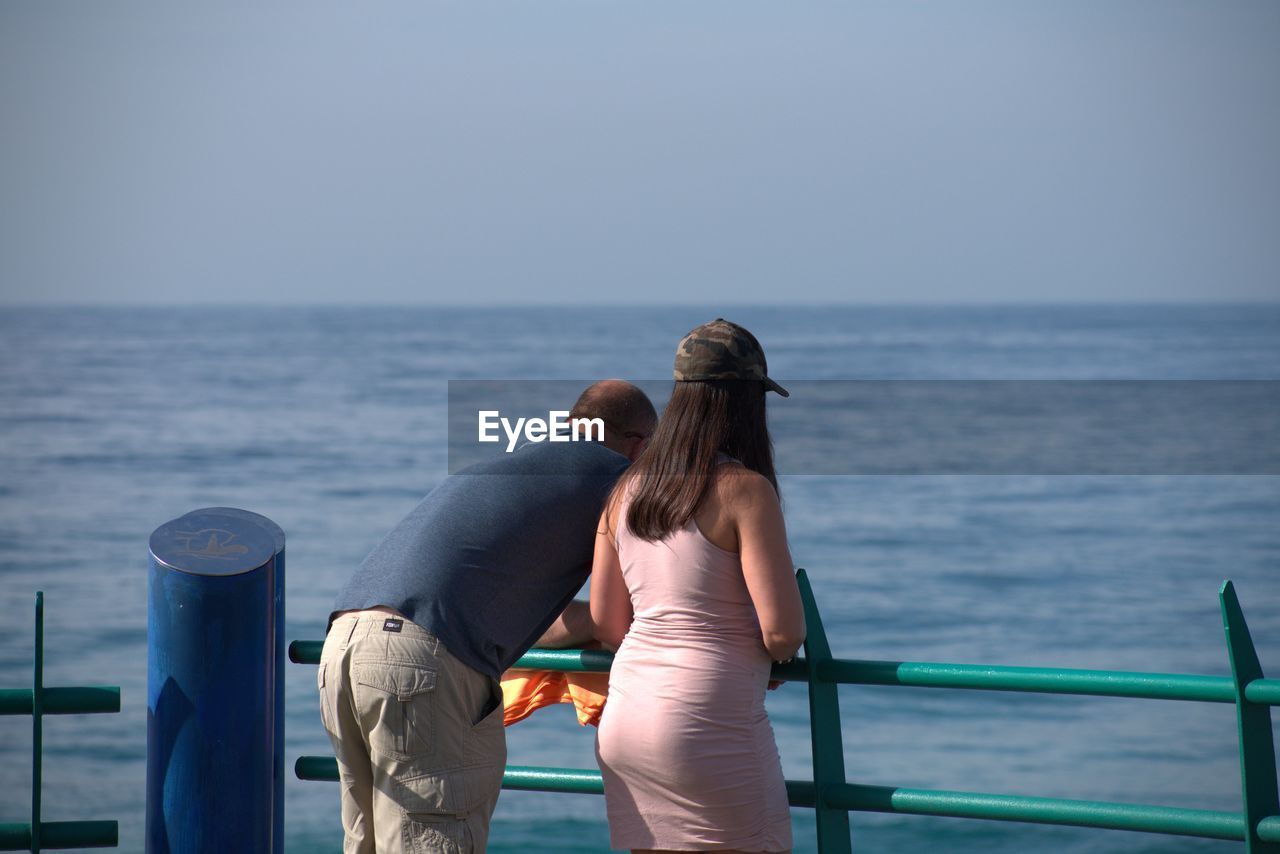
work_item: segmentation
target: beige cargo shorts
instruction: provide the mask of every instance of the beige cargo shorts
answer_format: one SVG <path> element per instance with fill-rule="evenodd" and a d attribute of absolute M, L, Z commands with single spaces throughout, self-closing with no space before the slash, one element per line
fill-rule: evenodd
<path fill-rule="evenodd" d="M 455 659 L 435 636 L 406 619 L 384 611 L 371 610 L 345 614 L 335 620 L 325 639 L 318 675 L 322 720 L 333 744 L 340 775 L 344 854 L 385 854 L 389 852 L 469 854 L 486 850 L 489 821 L 499 794 L 507 757 L 500 683 Z"/>

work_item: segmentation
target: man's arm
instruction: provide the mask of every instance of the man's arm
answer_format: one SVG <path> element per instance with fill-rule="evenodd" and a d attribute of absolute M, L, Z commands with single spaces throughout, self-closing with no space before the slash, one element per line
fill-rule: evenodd
<path fill-rule="evenodd" d="M 544 648 L 578 648 L 586 646 L 595 640 L 588 602 L 583 600 L 572 600 L 564 610 L 538 640 L 533 646 Z"/>

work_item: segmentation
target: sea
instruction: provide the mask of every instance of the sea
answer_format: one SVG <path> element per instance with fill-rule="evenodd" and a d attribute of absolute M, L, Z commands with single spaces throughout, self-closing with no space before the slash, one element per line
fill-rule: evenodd
<path fill-rule="evenodd" d="M 1217 593 L 1226 578 L 1235 583 L 1264 668 L 1280 675 L 1280 479 L 1273 468 L 1122 467 L 1073 470 L 1033 465 L 865 470 L 835 464 L 869 437 L 843 427 L 841 407 L 820 407 L 825 445 L 796 472 L 787 472 L 787 412 L 805 412 L 804 389 L 851 381 L 1035 381 L 1041 391 L 1117 381 L 1280 381 L 1280 305 L 421 307 L 8 307 L 0 309 L 0 688 L 30 685 L 34 594 L 45 592 L 45 684 L 121 686 L 121 713 L 44 719 L 43 806 L 45 820 L 118 820 L 121 851 L 143 850 L 146 719 L 148 537 L 155 528 L 198 507 L 234 506 L 266 515 L 287 532 L 287 639 L 321 639 L 334 594 L 381 537 L 448 473 L 450 381 L 562 380 L 570 389 L 602 376 L 645 380 L 666 388 L 676 343 L 690 328 L 720 315 L 751 328 L 767 351 L 771 377 L 796 386 L 790 399 L 770 398 L 790 549 L 811 580 L 834 655 L 841 658 L 1024 665 L 1230 675 Z M 1240 810 L 1241 786 L 1234 709 L 1231 705 L 896 687 L 840 687 L 846 777 L 865 784 Z M 1238 843 L 1112 831 L 917 816 L 852 813 L 855 852 L 1221 852 L 1241 850 Z M 493 822 L 491 852 L 590 852 L 610 847 L 602 797 L 504 791 Z M 512 764 L 592 768 L 594 732 L 563 706 L 540 711 L 507 731 Z M 337 787 L 290 776 L 285 785 L 288 852 L 341 851 Z M 768 695 L 768 708 L 788 779 L 813 779 L 806 686 L 793 682 Z M 30 819 L 31 720 L 0 718 L 0 823 Z M 330 750 L 319 719 L 314 666 L 288 664 L 286 672 L 286 761 Z M 814 813 L 793 809 L 796 852 L 816 851 Z M 1278 433 L 1262 429 L 1251 442 L 1274 453 Z"/>

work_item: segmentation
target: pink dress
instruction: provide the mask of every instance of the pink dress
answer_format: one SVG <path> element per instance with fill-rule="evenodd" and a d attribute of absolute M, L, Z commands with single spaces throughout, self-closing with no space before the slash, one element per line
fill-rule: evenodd
<path fill-rule="evenodd" d="M 778 852 L 792 847 L 789 809 L 779 756 L 764 702 L 771 663 L 762 641 L 756 614 L 744 581 L 739 556 L 711 544 L 693 522 L 661 541 L 650 544 L 627 531 L 623 506 L 616 541 L 621 567 L 632 602 L 635 619 L 617 654 L 610 674 L 608 698 L 598 730 L 596 752 L 603 776 L 612 847 L 693 850 L 727 848 Z"/>

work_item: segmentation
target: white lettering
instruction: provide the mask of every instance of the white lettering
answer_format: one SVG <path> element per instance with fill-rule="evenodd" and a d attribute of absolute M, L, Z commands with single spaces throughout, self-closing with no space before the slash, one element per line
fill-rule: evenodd
<path fill-rule="evenodd" d="M 526 419 L 522 418 L 517 419 L 513 429 L 507 418 L 501 418 L 500 420 L 509 440 L 506 452 L 510 453 L 514 450 L 522 428 L 524 426 Z"/>
<path fill-rule="evenodd" d="M 573 441 L 604 441 L 604 421 L 599 418 L 569 420 L 569 410 L 548 411 L 548 418 L 518 418 L 513 422 L 495 410 L 480 410 L 478 414 L 478 441 L 482 443 L 495 443 L 500 441 L 497 431 L 499 426 L 506 437 L 506 453 L 512 453 L 523 441 L 534 443 L 546 441 L 560 442 Z"/>
<path fill-rule="evenodd" d="M 529 418 L 525 426 L 525 436 L 528 441 L 536 443 L 544 441 L 547 437 L 547 431 L 548 427 L 547 422 L 539 418 Z"/>
<path fill-rule="evenodd" d="M 549 427 L 550 431 L 549 440 L 553 442 L 566 442 L 572 440 L 571 436 L 565 432 L 569 425 L 567 419 L 569 411 L 551 411 L 549 414 Z"/>
<path fill-rule="evenodd" d="M 573 428 L 573 441 L 604 441 L 604 422 L 601 418 L 585 419 L 574 419 Z"/>
<path fill-rule="evenodd" d="M 482 443 L 495 443 L 499 441 L 498 435 L 490 435 L 489 431 L 496 429 L 499 424 L 491 419 L 499 417 L 499 412 L 495 410 L 478 412 L 478 441 Z"/>

